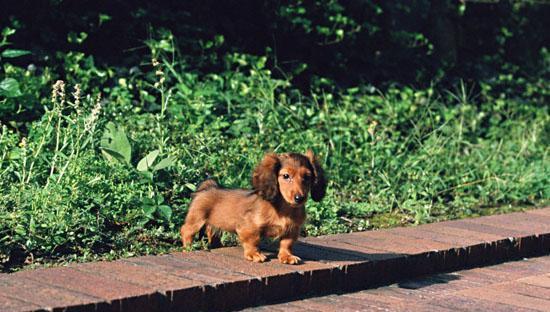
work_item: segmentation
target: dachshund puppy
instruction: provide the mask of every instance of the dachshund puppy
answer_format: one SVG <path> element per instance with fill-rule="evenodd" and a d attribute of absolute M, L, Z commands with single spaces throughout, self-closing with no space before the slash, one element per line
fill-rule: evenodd
<path fill-rule="evenodd" d="M 281 239 L 278 258 L 281 263 L 292 264 L 298 264 L 302 259 L 292 254 L 292 247 L 299 235 L 300 229 L 305 220 L 305 206 L 309 193 L 314 201 L 319 201 L 325 196 L 326 184 L 322 168 L 312 150 L 308 150 L 305 155 L 296 153 L 276 154 L 266 154 L 261 162 L 254 170 L 252 180 L 253 190 L 220 188 L 214 180 L 207 180 L 202 182 L 194 194 L 185 222 L 181 229 L 181 236 L 184 247 L 190 246 L 194 236 L 204 225 L 210 243 L 215 238 L 214 229 L 237 233 L 244 250 L 244 257 L 248 260 L 256 262 L 265 262 L 266 256 L 259 251 L 260 237 L 265 236 Z"/>

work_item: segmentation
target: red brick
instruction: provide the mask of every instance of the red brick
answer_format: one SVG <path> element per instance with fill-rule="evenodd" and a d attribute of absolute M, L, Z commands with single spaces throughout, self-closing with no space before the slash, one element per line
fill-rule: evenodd
<path fill-rule="evenodd" d="M 202 261 L 215 268 L 228 270 L 248 276 L 252 279 L 261 280 L 259 279 L 282 275 L 286 275 L 290 273 L 296 273 L 295 267 L 289 265 L 281 266 L 273 265 L 273 254 L 270 255 L 270 261 L 262 263 L 257 263 L 249 261 L 237 255 L 242 255 L 242 249 L 239 247 L 233 247 L 229 248 L 222 248 L 209 251 L 201 251 L 182 254 L 172 254 L 176 257 L 181 257 L 186 260 L 189 261 L 201 262 Z"/>
<path fill-rule="evenodd" d="M 394 280 L 394 277 L 405 273 L 411 273 L 415 271 L 407 269 L 408 263 L 414 259 L 416 264 L 419 259 L 414 257 L 380 249 L 385 248 L 391 243 L 387 241 L 359 236 L 352 234 L 346 235 L 341 235 L 329 236 L 321 238 L 308 240 L 309 247 L 336 250 L 349 252 L 351 256 L 363 257 L 370 262 L 373 262 L 376 268 L 370 269 L 377 273 L 382 273 L 388 277 L 387 281 Z M 364 262 L 344 262 L 343 265 L 349 267 L 361 268 L 362 271 L 365 271 Z M 380 274 L 375 279 L 380 279 Z M 431 264 L 425 267 L 432 267 Z M 428 259 L 433 261 L 433 257 Z M 369 278 L 375 278 L 370 275 Z M 365 272 L 360 274 L 367 274 Z"/>
<path fill-rule="evenodd" d="M 342 242 L 342 236 L 338 235 L 339 240 L 332 240 L 332 236 L 310 239 L 305 242 L 299 244 L 296 249 L 302 253 L 296 253 L 311 258 L 321 259 L 321 261 L 338 267 L 340 271 L 333 271 L 333 278 L 339 286 L 336 287 L 348 290 L 353 290 L 388 282 L 394 280 L 407 261 L 407 256 L 387 252 L 374 249 L 368 246 L 359 246 L 353 245 L 347 242 Z"/>
<path fill-rule="evenodd" d="M 490 225 L 474 222 L 477 220 L 459 220 L 452 223 L 448 223 L 449 226 L 465 229 L 471 231 L 501 235 L 503 239 L 493 242 L 486 246 L 485 254 L 480 256 L 480 259 L 472 259 L 473 264 L 480 264 L 520 258 L 521 257 L 539 255 L 542 251 L 542 240 L 538 236 L 531 235 L 526 232 L 519 232 L 515 230 L 501 228 Z"/>
<path fill-rule="evenodd" d="M 454 248 L 468 246 L 482 243 L 485 242 L 478 237 L 474 238 L 460 236 L 456 236 L 447 232 L 443 232 L 431 231 L 427 225 L 421 225 L 423 226 L 412 227 L 396 228 L 391 230 L 392 233 L 401 235 L 402 236 L 409 237 L 437 242 L 450 246 Z"/>
<path fill-rule="evenodd" d="M 373 310 L 375 309 L 385 311 L 434 311 L 434 307 L 426 303 L 427 298 L 420 295 L 414 296 L 409 293 L 398 293 L 394 292 L 395 288 L 394 286 L 382 288 L 385 290 L 390 288 L 393 290 L 384 292 L 379 291 L 376 293 L 371 290 L 367 290 L 359 292 L 342 295 L 341 298 L 353 298 L 353 300 L 357 300 L 368 306 L 369 310 Z M 452 310 L 440 307 L 436 311 L 450 311 Z"/>
<path fill-rule="evenodd" d="M 316 298 L 313 298 L 292 302 L 292 306 L 302 307 L 316 311 L 321 312 L 328 312 L 341 311 L 340 307 L 338 306 L 336 302 L 332 300 L 333 294 L 332 296 L 328 296 Z"/>
<path fill-rule="evenodd" d="M 445 226 L 463 229 L 474 232 L 484 233 L 491 234 L 498 236 L 502 238 L 515 237 L 520 237 L 532 234 L 524 231 L 520 231 L 509 229 L 505 229 L 477 222 L 475 221 L 479 219 L 466 219 L 462 220 L 458 220 L 445 223 Z"/>
<path fill-rule="evenodd" d="M 522 295 L 532 297 L 543 299 L 550 299 L 550 288 L 543 287 L 520 282 L 516 281 L 510 282 L 492 285 L 491 288 L 500 291 Z"/>
<path fill-rule="evenodd" d="M 167 295 L 170 299 L 169 304 L 171 310 L 175 310 L 185 306 L 187 310 L 200 309 L 221 310 L 233 309 L 245 305 L 249 305 L 253 303 L 244 299 L 250 298 L 249 289 L 249 285 L 253 277 L 240 273 L 231 271 L 224 268 L 218 268 L 207 265 L 207 258 L 205 257 L 198 263 L 179 253 L 160 256 L 150 256 L 133 258 L 124 260 L 144 267 L 152 266 L 159 272 L 195 281 L 201 284 L 201 287 L 196 287 L 177 289 L 169 289 Z"/>
<path fill-rule="evenodd" d="M 158 271 L 155 266 L 144 266 L 135 264 L 125 261 L 115 261 L 111 262 L 101 261 L 99 262 L 81 264 L 73 267 L 74 269 L 79 271 L 97 275 L 135 285 L 147 289 L 150 294 L 147 298 L 146 303 L 142 309 L 149 309 L 153 310 L 160 309 L 164 309 L 172 303 L 174 292 L 189 294 L 190 299 L 188 304 L 197 304 L 199 301 L 191 296 L 202 292 L 203 284 L 199 282 Z M 133 298 L 128 304 L 135 304 Z M 140 303 L 143 297 L 138 297 Z"/>
<path fill-rule="evenodd" d="M 271 245 L 266 247 L 270 251 L 263 250 L 262 252 L 268 255 L 270 260 L 264 264 L 274 268 L 281 269 L 287 271 L 297 271 L 302 272 L 316 270 L 331 269 L 335 266 L 309 259 L 304 257 L 301 263 L 297 265 L 292 265 L 284 264 L 280 263 L 276 256 L 276 252 L 278 251 L 278 247 Z M 243 254 L 242 248 L 238 247 L 233 248 L 222 248 L 213 250 L 212 252 L 232 257 L 244 262 L 247 263 L 248 261 L 244 259 Z M 302 255 L 297 252 L 293 250 L 294 254 L 302 259 Z M 303 244 L 300 242 L 295 243 L 298 245 Z"/>
<path fill-rule="evenodd" d="M 528 259 L 528 261 L 538 265 L 542 265 L 545 266 L 550 265 L 550 257 L 546 256 L 542 256 L 540 257 L 536 257 Z"/>
<path fill-rule="evenodd" d="M 530 309 L 526 309 L 511 305 L 469 297 L 465 297 L 460 295 L 450 295 L 430 300 L 427 303 L 432 305 L 435 312 L 441 307 L 453 309 L 456 311 L 483 312 L 491 311 L 492 312 L 534 312 Z"/>
<path fill-rule="evenodd" d="M 46 285 L 29 280 L 25 278 L 8 275 L 9 276 L 0 278 L 0 294 L 10 299 L 15 299 L 39 306 L 43 309 L 51 309 L 55 310 L 62 309 L 66 307 L 70 307 L 74 310 L 83 311 L 93 311 L 96 303 L 101 303 L 101 299 L 81 293 Z"/>
<path fill-rule="evenodd" d="M 350 234 L 346 237 L 340 240 L 354 246 L 373 246 L 378 249 L 384 248 L 389 254 L 401 252 L 409 255 L 402 259 L 402 267 L 401 276 L 406 277 L 430 273 L 441 270 L 445 267 L 445 258 L 450 259 L 457 256 L 452 249 L 451 245 L 423 239 L 418 239 L 395 234 L 390 231 L 371 231 L 373 232 L 357 233 Z"/>
<path fill-rule="evenodd" d="M 457 260 L 455 263 L 446 263 L 446 269 L 456 269 L 461 267 L 466 268 L 493 262 L 503 259 L 509 259 L 512 255 L 507 251 L 514 246 L 515 242 L 509 241 L 507 237 L 498 236 L 493 234 L 472 231 L 457 227 L 449 226 L 453 222 L 443 222 L 439 224 L 427 225 L 426 230 L 444 234 L 446 233 L 451 237 L 456 237 L 457 244 L 461 244 L 466 247 L 455 249 Z M 471 244 L 465 242 L 472 239 Z M 465 237 L 463 243 L 460 237 Z M 474 243 L 476 239 L 479 243 Z M 520 252 L 516 250 L 516 255 Z"/>
<path fill-rule="evenodd" d="M 339 296 L 333 296 L 331 299 L 338 308 L 339 311 L 362 311 L 374 308 L 370 302 L 356 298 L 351 297 Z"/>
<path fill-rule="evenodd" d="M 383 305 L 383 307 L 394 306 L 399 306 L 407 303 L 408 302 L 413 301 L 409 298 L 404 298 L 397 296 L 392 296 L 393 293 L 388 291 L 384 292 L 375 292 L 375 290 L 367 290 L 346 294 L 342 297 L 348 297 L 362 300 L 372 302 L 376 302 Z M 390 287 L 384 287 L 383 290 L 386 290 Z"/>
<path fill-rule="evenodd" d="M 496 235 L 487 233 L 478 232 L 460 228 L 449 226 L 455 221 L 448 221 L 436 223 L 423 225 L 421 226 L 424 230 L 451 236 L 457 238 L 457 243 L 462 243 L 463 246 L 473 244 L 477 244 L 485 242 L 490 242 L 498 240 L 504 238 L 500 235 Z"/>
<path fill-rule="evenodd" d="M 256 263 L 248 261 L 238 256 L 231 256 L 220 252 L 224 249 L 220 249 L 210 252 L 203 251 L 199 252 L 194 252 L 183 255 L 182 257 L 188 258 L 194 261 L 200 261 L 204 256 L 208 256 L 209 265 L 219 268 L 223 268 L 242 273 L 251 276 L 251 282 L 258 283 L 249 289 L 256 291 L 249 296 L 258 301 L 262 300 L 271 301 L 287 297 L 299 295 L 304 286 L 308 281 L 308 276 L 297 272 L 295 266 L 287 265 L 278 265 L 271 262 L 273 261 L 262 263 Z M 242 251 L 239 252 L 240 248 L 230 248 L 230 250 L 225 250 L 224 253 L 231 252 L 242 255 Z"/>
<path fill-rule="evenodd" d="M 338 280 L 336 289 L 343 291 L 352 291 L 374 286 L 385 284 L 395 279 L 394 275 L 386 274 L 388 266 L 397 267 L 395 264 L 395 259 L 390 259 L 383 261 L 378 261 L 349 264 L 342 267 L 342 277 Z"/>
<path fill-rule="evenodd" d="M 162 272 L 198 282 L 198 284 L 220 284 L 228 282 L 248 280 L 255 277 L 238 272 L 234 272 L 224 268 L 218 268 L 210 266 L 207 258 L 201 259 L 204 261 L 193 261 L 180 253 L 175 253 L 159 256 L 146 256 L 126 259 L 125 261 L 141 266 L 150 266 L 154 267 L 156 271 Z"/>
<path fill-rule="evenodd" d="M 276 304 L 274 305 L 269 305 L 259 306 L 251 308 L 248 308 L 241 311 L 254 312 L 258 312 L 263 311 L 267 312 L 270 311 L 279 312 L 283 312 L 285 311 L 281 304 Z"/>
<path fill-rule="evenodd" d="M 357 239 L 348 235 L 335 235 L 334 237 L 312 238 L 298 245 L 297 248 L 303 250 L 308 258 L 317 258 L 324 262 L 337 266 L 347 265 L 351 264 L 360 263 L 367 261 L 381 261 L 389 259 L 404 258 L 405 254 L 391 252 L 378 248 L 373 244 L 356 243 Z"/>
<path fill-rule="evenodd" d="M 162 290 L 172 288 L 177 289 L 200 286 L 202 285 L 200 282 L 159 272 L 154 265 L 146 266 L 140 265 L 126 261 L 120 260 L 111 262 L 103 261 L 81 264 L 74 266 L 73 269 L 83 272 L 97 275 L 139 286 L 153 292 L 158 290 Z"/>
<path fill-rule="evenodd" d="M 513 306 L 520 308 L 525 308 L 537 310 L 542 311 L 547 311 L 550 306 L 550 300 L 543 299 L 537 298 L 506 292 L 501 291 L 490 288 L 483 288 L 483 290 L 481 291 L 477 289 L 471 289 L 462 291 L 455 293 L 458 295 L 463 295 L 470 298 L 483 299 L 481 300 L 489 301 L 500 304 L 505 304 Z"/>
<path fill-rule="evenodd" d="M 516 275 L 503 272 L 498 272 L 494 270 L 489 267 L 483 267 L 479 268 L 457 272 L 460 276 L 470 280 L 470 281 L 475 282 L 482 286 L 504 282 L 512 281 L 516 279 Z"/>
<path fill-rule="evenodd" d="M 485 224 L 500 228 L 508 229 L 529 234 L 541 234 L 550 233 L 550 217 L 542 216 L 537 216 L 530 214 L 520 213 L 522 214 L 499 215 L 489 216 L 476 219 L 471 219 L 467 221 Z"/>
<path fill-rule="evenodd" d="M 392 230 L 381 230 L 379 231 L 370 231 L 353 233 L 346 236 L 345 241 L 346 241 L 359 246 L 371 245 L 375 248 L 397 253 L 416 254 L 425 253 L 431 251 L 445 250 L 453 247 L 453 245 L 429 240 L 430 239 L 422 239 L 406 236 L 401 233 L 397 233 Z"/>
<path fill-rule="evenodd" d="M 396 287 L 391 287 L 394 292 L 402 294 L 405 294 L 406 297 L 427 299 L 451 293 L 462 289 L 466 289 L 479 286 L 479 284 L 464 278 L 458 274 L 454 273 L 443 273 L 419 278 L 415 278 L 398 282 Z"/>
<path fill-rule="evenodd" d="M 294 305 L 291 303 L 285 303 L 281 304 L 265 305 L 252 308 L 246 309 L 243 311 L 252 312 L 258 312 L 262 311 L 269 312 L 273 311 L 276 312 L 291 312 L 312 311 L 316 311 L 314 310 L 310 310 L 303 307 L 298 306 Z"/>
<path fill-rule="evenodd" d="M 369 248 L 369 250 L 357 248 L 348 244 L 342 244 L 331 237 L 307 238 L 302 241 L 295 244 L 293 250 L 295 254 L 305 259 L 309 259 L 331 265 L 336 267 L 354 263 L 376 259 L 377 255 L 383 254 L 383 252 Z"/>
<path fill-rule="evenodd" d="M 548 272 L 550 269 L 550 265 L 540 265 L 533 263 L 528 260 L 519 260 L 517 261 L 512 261 L 493 266 L 487 267 L 487 269 L 492 271 L 496 274 L 508 274 L 512 278 L 518 278 L 542 274 Z"/>
<path fill-rule="evenodd" d="M 18 277 L 29 279 L 41 284 L 49 285 L 70 290 L 100 298 L 103 301 L 109 302 L 111 309 L 116 311 L 121 307 L 129 309 L 141 307 L 147 302 L 151 293 L 150 289 L 140 287 L 132 284 L 126 283 L 94 274 L 81 272 L 68 267 L 41 269 L 16 273 Z M 128 301 L 127 298 L 134 298 Z"/>
<path fill-rule="evenodd" d="M 534 276 L 518 279 L 518 282 L 524 283 L 537 286 L 548 288 L 550 288 L 550 274 L 546 274 L 544 275 Z"/>
<path fill-rule="evenodd" d="M 545 216 L 550 216 L 550 207 L 546 207 L 548 208 L 539 208 L 528 210 L 525 212 L 528 214 L 540 215 Z"/>
<path fill-rule="evenodd" d="M 15 273 L 19 277 L 29 279 L 41 284 L 56 286 L 60 288 L 64 288 L 107 300 L 113 300 L 130 296 L 136 296 L 148 293 L 148 289 L 131 284 L 119 281 L 94 274 L 86 273 L 75 270 L 69 267 L 59 267 L 57 268 L 40 269 Z"/>
<path fill-rule="evenodd" d="M 4 296 L 0 294 L 0 312 L 9 312 L 30 311 L 37 310 L 42 307 L 38 305 L 30 303 L 29 302 L 18 299 L 7 297 Z"/>
<path fill-rule="evenodd" d="M 318 312 L 319 310 L 313 308 L 307 304 L 303 303 L 302 300 L 292 301 L 286 303 L 261 306 L 267 309 L 261 310 L 266 312 L 275 311 L 284 312 L 288 311 L 292 311 L 301 312 L 299 311 L 311 312 L 315 311 Z M 242 311 L 244 311 L 248 312 L 248 308 Z"/>
<path fill-rule="evenodd" d="M 507 263 L 501 263 L 495 265 L 487 266 L 473 269 L 472 271 L 476 270 L 477 271 L 481 271 L 501 281 L 511 281 L 516 279 L 522 275 L 521 271 L 514 268 L 508 269 L 502 267 L 502 265 Z M 515 263 L 516 261 L 512 262 Z"/>

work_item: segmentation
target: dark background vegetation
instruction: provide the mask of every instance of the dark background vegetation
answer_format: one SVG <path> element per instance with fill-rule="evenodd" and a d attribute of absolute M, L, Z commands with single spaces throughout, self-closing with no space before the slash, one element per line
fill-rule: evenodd
<path fill-rule="evenodd" d="M 510 211 L 547 204 L 550 197 L 550 117 L 549 113 L 550 35 L 550 4 L 544 1 L 343 1 L 213 1 L 59 1 L 0 0 L 0 270 L 10 272 L 26 266 L 164 252 L 179 248 L 178 233 L 195 186 L 209 174 L 228 187 L 250 187 L 250 173 L 265 151 L 304 151 L 311 147 L 319 156 L 330 180 L 326 198 L 320 203 L 308 203 L 308 220 L 302 235 L 316 235 L 412 224 Z M 225 244 L 236 244 L 234 236 L 224 235 Z M 204 241 L 197 240 L 196 248 L 204 247 Z"/>
<path fill-rule="evenodd" d="M 269 54 L 271 66 L 278 67 L 285 73 L 293 73 L 299 86 L 307 90 L 315 77 L 331 78 L 338 86 L 351 86 L 361 83 L 369 83 L 379 87 L 397 83 L 426 87 L 435 80 L 451 84 L 460 79 L 471 81 L 491 78 L 504 70 L 513 71 L 529 77 L 540 73 L 542 62 L 540 51 L 550 43 L 550 6 L 542 1 L 489 1 L 463 2 L 446 0 L 438 1 L 258 1 L 254 0 L 236 1 L 145 1 L 14 1 L 4 0 L 0 14 L 1 21 L 15 21 L 22 29 L 11 38 L 16 46 L 33 51 L 35 60 L 58 51 L 64 52 L 78 50 L 94 56 L 99 63 L 122 66 L 128 66 L 149 53 L 143 42 L 151 37 L 152 29 L 170 29 L 182 54 L 190 59 L 190 67 L 208 71 L 220 69 L 217 60 L 206 58 L 208 42 L 217 36 L 223 36 L 225 43 L 216 49 L 217 56 L 234 51 L 258 55 Z M 70 34 L 78 36 L 82 31 L 88 35 L 82 44 L 67 39 Z"/>

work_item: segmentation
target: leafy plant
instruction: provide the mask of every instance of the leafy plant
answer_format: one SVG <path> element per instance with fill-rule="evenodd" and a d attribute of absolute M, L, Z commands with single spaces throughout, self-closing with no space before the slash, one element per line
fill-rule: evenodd
<path fill-rule="evenodd" d="M 142 208 L 144 213 L 145 219 L 141 222 L 144 224 L 150 221 L 155 219 L 155 217 L 160 217 L 167 222 L 171 221 L 172 210 L 169 206 L 165 204 L 163 196 L 157 195 L 152 198 L 145 198 L 142 203 Z"/>
<path fill-rule="evenodd" d="M 112 163 L 117 161 L 125 163 L 130 164 L 132 152 L 132 148 L 123 128 L 121 127 L 117 127 L 113 122 L 109 122 L 106 126 L 102 137 L 100 146 L 102 154 L 106 160 Z"/>
<path fill-rule="evenodd" d="M 0 81 L 0 97 L 11 98 L 17 97 L 22 95 L 20 88 L 19 83 L 15 78 L 6 77 Z M 26 50 L 15 49 L 11 49 L 5 48 L 0 54 L 0 62 L 4 59 L 11 59 L 31 54 L 31 52 Z M 15 33 L 15 29 L 6 27 L 1 32 L 2 39 L 0 42 L 0 49 L 10 45 L 8 38 Z"/>
<path fill-rule="evenodd" d="M 148 154 L 138 162 L 136 169 L 142 174 L 147 177 L 151 180 L 153 179 L 153 174 L 157 171 L 167 168 L 173 165 L 175 161 L 172 157 L 169 156 L 155 163 L 160 152 L 159 150 L 154 150 Z"/>

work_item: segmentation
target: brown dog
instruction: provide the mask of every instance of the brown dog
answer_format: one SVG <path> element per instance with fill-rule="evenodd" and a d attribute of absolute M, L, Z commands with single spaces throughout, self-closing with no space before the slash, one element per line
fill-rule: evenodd
<path fill-rule="evenodd" d="M 237 233 L 244 250 L 244 257 L 248 260 L 256 262 L 264 262 L 267 258 L 259 250 L 260 236 L 266 236 L 280 239 L 280 246 L 278 256 L 280 262 L 290 264 L 296 264 L 300 262 L 300 258 L 292 254 L 292 246 L 299 236 L 300 228 L 305 220 L 305 204 L 310 193 L 313 200 L 320 201 L 325 195 L 326 183 L 321 166 L 312 151 L 308 150 L 305 155 L 295 153 L 279 154 L 266 154 L 260 164 L 255 168 L 252 180 L 253 190 L 233 189 L 221 189 L 213 179 L 202 182 L 194 194 L 185 222 L 181 229 L 181 234 L 184 247 L 190 246 L 194 236 L 202 227 L 206 225 L 206 233 L 210 243 L 214 238 L 214 229 Z"/>

